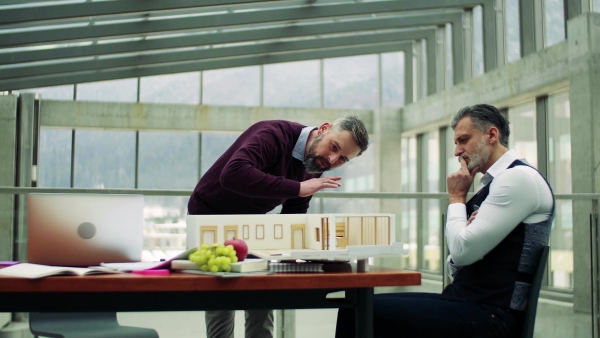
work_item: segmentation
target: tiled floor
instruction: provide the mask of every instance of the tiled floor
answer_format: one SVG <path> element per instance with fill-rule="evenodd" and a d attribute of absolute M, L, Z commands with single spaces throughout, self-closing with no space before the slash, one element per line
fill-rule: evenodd
<path fill-rule="evenodd" d="M 121 325 L 125 325 L 154 328 L 158 331 L 160 338 L 206 338 L 204 316 L 204 312 L 135 312 L 133 313 L 119 313 L 118 318 Z M 307 337 L 314 338 L 333 338 L 335 335 L 335 325 L 337 313 L 337 309 L 318 309 L 314 310 L 296 310 L 296 327 L 295 338 L 302 338 Z M 236 311 L 235 338 L 244 338 L 244 315 L 243 311 Z M 281 336 L 275 335 L 276 338 Z"/>

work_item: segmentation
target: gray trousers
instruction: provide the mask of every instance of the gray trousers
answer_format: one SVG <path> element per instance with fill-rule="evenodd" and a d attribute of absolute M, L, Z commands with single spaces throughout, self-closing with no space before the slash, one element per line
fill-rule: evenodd
<path fill-rule="evenodd" d="M 274 322 L 273 310 L 245 310 L 245 338 L 273 338 Z M 235 311 L 206 311 L 205 316 L 207 335 L 208 338 L 234 338 Z"/>

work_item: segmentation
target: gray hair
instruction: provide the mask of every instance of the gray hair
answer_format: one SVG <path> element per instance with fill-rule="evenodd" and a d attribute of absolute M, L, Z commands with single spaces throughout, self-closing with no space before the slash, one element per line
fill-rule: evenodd
<path fill-rule="evenodd" d="M 475 104 L 477 105 L 467 106 L 462 108 L 456 113 L 452 119 L 451 124 L 452 129 L 454 130 L 457 124 L 464 118 L 468 116 L 472 119 L 473 126 L 481 132 L 484 133 L 492 126 L 496 127 L 499 131 L 499 141 L 503 146 L 508 147 L 508 140 L 510 133 L 509 123 L 504 114 L 494 106 L 483 104 Z"/>
<path fill-rule="evenodd" d="M 368 148 L 369 142 L 369 136 L 366 128 L 364 124 L 357 116 L 353 115 L 346 115 L 341 117 L 340 117 L 333 121 L 332 124 L 331 130 L 338 133 L 344 131 L 349 131 L 352 135 L 356 143 L 359 147 L 360 151 L 358 155 L 360 155 Z"/>

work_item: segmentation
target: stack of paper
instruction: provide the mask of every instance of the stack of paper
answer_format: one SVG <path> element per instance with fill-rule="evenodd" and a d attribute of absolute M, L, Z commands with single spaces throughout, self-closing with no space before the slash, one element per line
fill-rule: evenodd
<path fill-rule="evenodd" d="M 268 271 L 268 261 L 263 259 L 255 258 L 247 258 L 243 261 L 234 263 L 231 263 L 231 272 L 238 273 L 264 271 Z M 175 260 L 171 262 L 171 270 L 199 270 L 198 264 L 188 260 Z"/>

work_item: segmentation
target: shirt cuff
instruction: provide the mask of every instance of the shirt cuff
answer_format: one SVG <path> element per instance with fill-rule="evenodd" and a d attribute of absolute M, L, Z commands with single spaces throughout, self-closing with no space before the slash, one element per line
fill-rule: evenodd
<path fill-rule="evenodd" d="M 447 215 L 448 219 L 448 220 L 453 219 L 466 219 L 467 212 L 466 207 L 466 205 L 462 203 L 453 203 L 448 205 Z"/>

